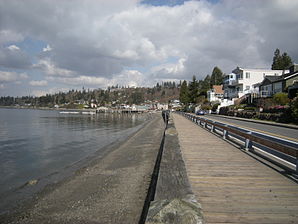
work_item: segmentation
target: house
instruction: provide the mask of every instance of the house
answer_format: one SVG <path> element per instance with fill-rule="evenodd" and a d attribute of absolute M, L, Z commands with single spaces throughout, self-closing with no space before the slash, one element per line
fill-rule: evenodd
<path fill-rule="evenodd" d="M 207 91 L 207 100 L 210 102 L 220 101 L 220 99 L 222 99 L 224 95 L 223 85 L 214 85 L 213 84 L 212 89 L 211 89 Z"/>
<path fill-rule="evenodd" d="M 270 76 L 266 76 L 259 86 L 260 90 L 260 96 L 263 97 L 270 97 L 276 93 L 281 92 L 288 92 L 295 96 L 296 91 L 297 92 L 298 74 L 298 65 L 294 64 L 289 68 L 289 72 L 285 73 L 280 76 L 276 76 L 274 77 Z"/>
<path fill-rule="evenodd" d="M 269 76 L 280 76 L 287 71 L 280 70 L 258 69 L 243 68 L 237 67 L 237 68 L 233 70 L 231 74 L 228 75 L 228 77 L 225 77 L 224 87 L 225 93 L 225 98 L 230 99 L 236 98 L 240 98 L 246 94 L 259 93 L 259 86 L 254 84 L 260 83 L 263 81 L 264 77 Z"/>
<path fill-rule="evenodd" d="M 225 99 L 230 98 L 230 99 L 232 98 L 228 96 L 231 96 L 235 94 L 235 87 L 232 85 L 235 83 L 236 79 L 236 74 L 232 73 L 229 74 L 224 76 L 223 84 L 224 92 L 224 97 Z"/>
<path fill-rule="evenodd" d="M 260 83 L 253 85 L 256 87 L 258 84 L 259 88 L 259 96 L 261 97 L 265 97 L 272 96 L 273 94 L 273 82 L 279 80 L 281 76 L 265 76 L 263 81 Z"/>

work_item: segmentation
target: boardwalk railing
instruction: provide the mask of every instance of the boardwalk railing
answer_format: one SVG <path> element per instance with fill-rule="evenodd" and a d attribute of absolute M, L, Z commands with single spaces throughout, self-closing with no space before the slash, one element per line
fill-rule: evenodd
<path fill-rule="evenodd" d="M 245 129 L 215 121 L 199 116 L 193 114 L 181 112 L 177 112 L 190 120 L 191 120 L 198 125 L 206 129 L 223 137 L 223 139 L 232 141 L 240 145 L 247 151 L 257 154 L 262 157 L 266 159 L 288 171 L 298 173 L 298 143 L 291 141 L 268 135 L 258 132 Z"/>

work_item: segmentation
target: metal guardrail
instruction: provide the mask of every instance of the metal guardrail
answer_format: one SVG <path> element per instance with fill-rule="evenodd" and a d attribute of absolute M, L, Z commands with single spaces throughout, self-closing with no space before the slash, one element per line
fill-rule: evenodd
<path fill-rule="evenodd" d="M 242 145 L 245 150 L 254 153 L 262 156 L 269 160 L 275 164 L 287 170 L 288 171 L 298 173 L 298 143 L 286 140 L 258 132 L 245 129 L 204 118 L 190 113 L 177 112 L 202 127 L 221 136 L 226 140 L 230 140 L 238 144 Z"/>

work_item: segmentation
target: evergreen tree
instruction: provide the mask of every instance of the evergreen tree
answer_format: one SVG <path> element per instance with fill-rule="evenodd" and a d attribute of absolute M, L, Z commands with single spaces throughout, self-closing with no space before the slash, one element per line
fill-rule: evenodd
<path fill-rule="evenodd" d="M 274 53 L 273 61 L 271 69 L 274 70 L 280 69 L 280 67 L 282 67 L 280 52 L 279 48 L 278 50 L 277 48 Z"/>
<path fill-rule="evenodd" d="M 187 82 L 188 81 L 184 80 L 181 85 L 179 98 L 180 102 L 184 104 L 188 104 L 189 102 L 189 98 L 188 87 Z"/>
<path fill-rule="evenodd" d="M 291 57 L 286 54 L 288 53 L 284 52 L 281 56 L 280 54 L 280 50 L 278 49 L 276 49 L 274 53 L 273 61 L 271 69 L 274 70 L 282 70 L 286 69 L 293 64 L 292 61 Z"/>
<path fill-rule="evenodd" d="M 210 75 L 207 75 L 203 81 L 201 91 L 203 92 L 207 92 L 211 87 L 211 79 Z"/>
<path fill-rule="evenodd" d="M 223 82 L 223 74 L 221 70 L 216 66 L 216 68 L 215 66 L 212 72 L 210 83 L 211 86 L 216 85 L 221 85 Z"/>
<path fill-rule="evenodd" d="M 293 64 L 292 61 L 291 57 L 289 55 L 288 56 L 286 52 L 284 52 L 281 57 L 282 59 L 282 63 L 283 69 L 287 69 Z"/>
<path fill-rule="evenodd" d="M 197 78 L 196 80 L 196 76 L 193 76 L 192 80 L 189 84 L 189 99 L 190 103 L 196 103 L 196 100 L 199 94 L 198 83 Z"/>

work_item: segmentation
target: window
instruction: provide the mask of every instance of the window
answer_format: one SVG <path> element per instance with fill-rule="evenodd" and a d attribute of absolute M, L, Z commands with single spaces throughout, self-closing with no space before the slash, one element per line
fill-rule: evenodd
<path fill-rule="evenodd" d="M 237 75 L 237 78 L 240 80 L 244 79 L 243 78 L 243 74 L 241 73 Z"/>
<path fill-rule="evenodd" d="M 246 78 L 249 79 L 250 77 L 250 73 L 248 72 L 246 72 Z"/>
<path fill-rule="evenodd" d="M 246 90 L 249 90 L 250 88 L 250 86 L 246 86 Z"/>

